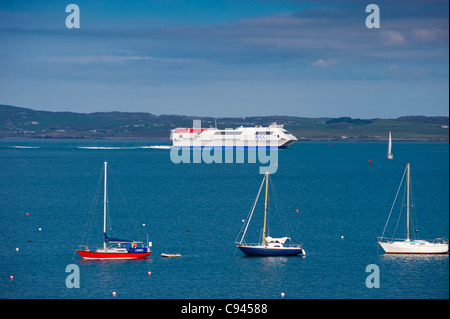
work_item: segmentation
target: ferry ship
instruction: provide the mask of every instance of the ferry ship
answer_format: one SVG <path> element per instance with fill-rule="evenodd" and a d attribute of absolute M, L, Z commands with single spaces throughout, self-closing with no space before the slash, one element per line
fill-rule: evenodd
<path fill-rule="evenodd" d="M 284 149 L 297 141 L 297 138 L 287 131 L 283 126 L 273 123 L 268 127 L 264 127 L 257 125 L 254 127 L 245 127 L 241 126 L 237 128 L 220 130 L 216 128 L 178 128 L 171 130 L 171 138 L 174 148 L 189 148 L 193 149 L 206 147 L 236 148 L 236 149 L 273 148 Z"/>

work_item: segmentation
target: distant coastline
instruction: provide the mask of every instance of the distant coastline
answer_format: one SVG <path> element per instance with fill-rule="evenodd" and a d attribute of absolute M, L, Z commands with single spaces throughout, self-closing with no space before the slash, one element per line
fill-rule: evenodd
<path fill-rule="evenodd" d="M 170 130 L 177 127 L 192 127 L 192 120 L 197 119 L 202 120 L 202 126 L 209 127 L 217 125 L 218 128 L 234 128 L 240 126 L 268 125 L 274 122 L 282 124 L 301 141 L 380 141 L 387 140 L 388 131 L 392 131 L 393 140 L 410 141 L 449 141 L 449 117 L 445 116 L 430 117 L 426 116 L 404 116 L 394 119 L 355 119 L 350 117 L 328 118 L 308 118 L 292 116 L 261 116 L 216 118 L 208 117 L 177 115 L 157 115 L 141 112 L 106 112 L 84 113 L 42 111 L 7 105 L 0 105 L 0 138 L 29 138 L 62 139 L 147 139 L 170 140 Z"/>

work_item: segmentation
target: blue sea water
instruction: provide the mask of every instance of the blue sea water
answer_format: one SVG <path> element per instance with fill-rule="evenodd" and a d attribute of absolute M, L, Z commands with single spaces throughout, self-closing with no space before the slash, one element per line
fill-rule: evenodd
<path fill-rule="evenodd" d="M 417 226 L 421 238 L 449 237 L 449 144 L 429 142 L 394 142 L 394 160 L 386 159 L 386 142 L 299 142 L 278 153 L 278 171 L 270 177 L 277 199 L 276 214 L 281 213 L 287 229 L 306 251 L 306 257 L 245 257 L 235 246 L 234 242 L 251 207 L 263 177 L 259 172 L 260 163 L 198 164 L 172 163 L 167 149 L 147 148 L 152 145 L 168 144 L 168 141 L 139 140 L 37 140 L 0 139 L 0 233 L 2 237 L 0 248 L 0 299 L 17 298 L 111 298 L 114 290 L 117 294 L 115 298 L 186 299 L 208 298 L 221 299 L 279 299 L 282 291 L 286 298 L 301 299 L 354 299 L 426 299 L 449 298 L 449 255 L 427 256 L 386 256 L 376 242 L 376 237 L 381 235 L 406 164 L 410 161 Z M 104 160 L 111 169 L 108 186 L 111 221 L 115 235 L 146 241 L 147 232 L 154 252 L 148 259 L 128 261 L 83 261 L 74 253 L 83 238 L 93 205 L 95 213 L 89 237 L 91 246 L 100 246 L 102 237 L 102 198 L 94 202 Z M 80 271 L 80 288 L 66 288 L 66 266 L 76 264 Z M 376 264 L 379 268 L 379 288 L 368 288 L 366 266 Z M 254 217 L 255 231 L 248 234 L 257 240 L 263 208 L 258 205 Z M 181 258 L 166 259 L 160 256 L 162 252 L 183 254 Z M 286 236 L 274 227 L 273 237 Z M 403 236 L 403 227 L 398 225 L 397 236 Z"/>

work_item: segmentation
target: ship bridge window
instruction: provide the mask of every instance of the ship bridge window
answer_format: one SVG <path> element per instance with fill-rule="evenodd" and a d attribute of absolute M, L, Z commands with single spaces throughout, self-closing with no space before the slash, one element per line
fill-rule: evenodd
<path fill-rule="evenodd" d="M 270 131 L 258 131 L 254 134 L 259 135 L 270 135 L 273 133 Z"/>
<path fill-rule="evenodd" d="M 240 131 L 217 131 L 213 134 L 216 135 L 228 135 L 226 136 L 233 135 L 240 135 L 243 133 Z"/>
<path fill-rule="evenodd" d="M 283 133 L 287 134 L 291 134 L 287 131 L 285 130 L 281 130 L 283 131 Z"/>

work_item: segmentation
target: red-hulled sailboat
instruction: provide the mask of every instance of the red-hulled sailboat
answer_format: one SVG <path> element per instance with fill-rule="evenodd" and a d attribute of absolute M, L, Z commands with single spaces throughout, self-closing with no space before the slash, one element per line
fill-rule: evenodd
<path fill-rule="evenodd" d="M 103 247 L 92 251 L 86 246 L 79 245 L 85 249 L 76 250 L 79 255 L 84 259 L 99 260 L 115 260 L 138 259 L 148 257 L 151 253 L 151 246 L 150 242 L 146 248 L 142 242 L 138 241 L 133 241 L 122 239 L 109 237 L 107 234 L 107 230 L 106 226 L 107 222 L 106 216 L 107 212 L 107 162 L 104 162 L 104 215 L 103 222 L 104 220 L 103 235 Z"/>

